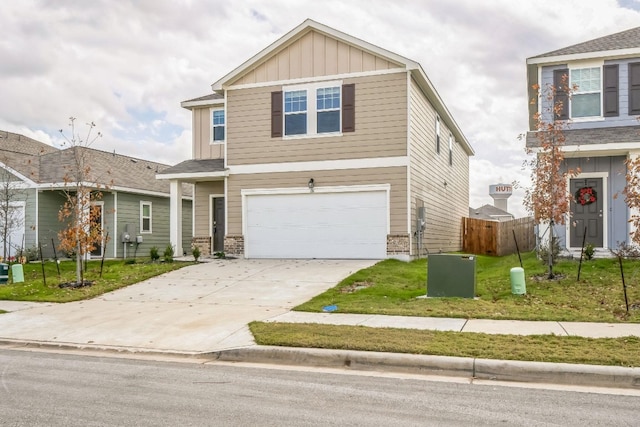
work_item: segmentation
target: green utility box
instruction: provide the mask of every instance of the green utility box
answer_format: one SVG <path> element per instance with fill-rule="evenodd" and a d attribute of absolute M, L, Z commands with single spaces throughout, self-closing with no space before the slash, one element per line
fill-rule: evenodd
<path fill-rule="evenodd" d="M 23 283 L 24 281 L 24 273 L 22 264 L 16 263 L 18 264 L 13 264 L 11 267 L 12 279 L 12 283 Z"/>
<path fill-rule="evenodd" d="M 8 283 L 9 275 L 9 265 L 4 263 L 0 263 L 0 284 L 6 284 Z"/>
<path fill-rule="evenodd" d="M 454 254 L 434 254 L 428 256 L 427 285 L 427 297 L 452 297 L 475 298 L 476 294 L 476 255 Z"/>

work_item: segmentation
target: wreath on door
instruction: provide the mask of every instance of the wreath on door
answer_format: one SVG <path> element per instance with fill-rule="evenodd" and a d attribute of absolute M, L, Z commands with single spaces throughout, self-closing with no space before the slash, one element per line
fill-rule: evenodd
<path fill-rule="evenodd" d="M 596 190 L 592 187 L 582 187 L 576 191 L 575 198 L 577 203 L 579 203 L 583 206 L 588 205 L 597 201 L 597 195 Z"/>

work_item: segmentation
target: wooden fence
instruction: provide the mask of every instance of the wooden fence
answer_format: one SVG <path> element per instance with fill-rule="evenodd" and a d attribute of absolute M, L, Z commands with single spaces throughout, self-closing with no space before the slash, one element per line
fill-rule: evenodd
<path fill-rule="evenodd" d="M 490 255 L 501 256 L 516 253 L 516 239 L 518 247 L 521 252 L 529 251 L 535 248 L 536 241 L 534 231 L 534 222 L 531 217 L 500 222 L 469 218 L 463 218 L 462 223 L 463 252 L 481 255 Z"/>

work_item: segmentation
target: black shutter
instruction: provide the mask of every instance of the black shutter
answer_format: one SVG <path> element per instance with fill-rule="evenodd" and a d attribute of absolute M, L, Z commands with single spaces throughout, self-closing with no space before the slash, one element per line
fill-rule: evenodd
<path fill-rule="evenodd" d="M 619 75 L 618 64 L 613 65 L 604 65 L 603 72 L 604 70 L 603 87 L 603 94 L 604 116 L 607 117 L 614 117 L 619 115 Z"/>
<path fill-rule="evenodd" d="M 271 92 L 271 137 L 274 138 L 283 136 L 283 94 L 281 90 L 277 92 Z"/>
<path fill-rule="evenodd" d="M 567 89 L 569 84 L 568 75 L 568 69 L 562 69 L 558 70 L 554 70 L 553 74 L 555 91 L 554 106 L 554 112 L 555 110 L 555 106 L 562 102 L 562 107 L 558 114 L 554 118 L 554 120 L 565 120 L 569 119 L 569 99 Z"/>
<path fill-rule="evenodd" d="M 628 68 L 629 74 L 629 115 L 640 115 L 640 63 L 630 63 Z"/>
<path fill-rule="evenodd" d="M 346 84 L 342 86 L 342 132 L 355 132 L 355 84 Z"/>

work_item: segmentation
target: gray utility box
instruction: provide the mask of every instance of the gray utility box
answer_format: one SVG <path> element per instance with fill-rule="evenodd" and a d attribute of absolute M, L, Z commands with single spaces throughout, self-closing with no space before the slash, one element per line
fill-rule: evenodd
<path fill-rule="evenodd" d="M 452 254 L 434 254 L 428 256 L 427 283 L 427 297 L 453 297 L 474 298 L 476 295 L 476 255 Z"/>
<path fill-rule="evenodd" d="M 0 263 L 0 284 L 6 284 L 8 283 L 9 275 L 9 265 L 4 263 Z"/>

